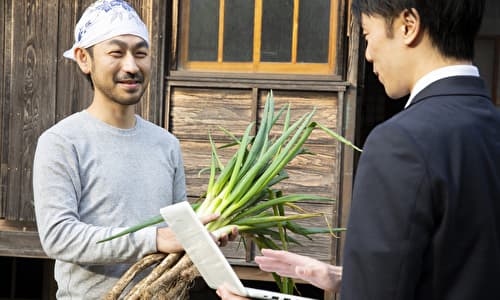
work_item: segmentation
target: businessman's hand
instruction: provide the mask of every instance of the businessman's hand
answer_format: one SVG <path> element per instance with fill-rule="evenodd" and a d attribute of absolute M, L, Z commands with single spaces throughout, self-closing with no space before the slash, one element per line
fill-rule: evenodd
<path fill-rule="evenodd" d="M 255 257 L 255 261 L 259 264 L 260 269 L 269 272 L 275 272 L 281 276 L 301 279 L 310 283 L 315 286 L 328 291 L 336 292 L 339 290 L 342 276 L 342 267 L 331 265 L 309 257 L 300 255 L 285 251 L 279 250 L 262 249 L 262 256 Z"/>
<path fill-rule="evenodd" d="M 224 286 L 220 286 L 216 291 L 217 295 L 223 300 L 249 300 L 249 299 L 232 293 L 231 291 Z"/>

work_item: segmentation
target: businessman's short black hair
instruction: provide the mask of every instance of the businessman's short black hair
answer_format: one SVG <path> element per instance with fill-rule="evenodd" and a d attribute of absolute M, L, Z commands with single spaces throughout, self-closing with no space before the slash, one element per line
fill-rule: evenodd
<path fill-rule="evenodd" d="M 386 19 L 388 25 L 392 24 L 393 19 L 405 10 L 410 10 L 415 9 L 420 17 L 422 29 L 427 32 L 433 44 L 438 48 L 441 53 L 447 57 L 458 59 L 472 60 L 474 55 L 474 40 L 480 28 L 485 4 L 485 0 L 352 0 L 352 12 L 354 16 L 360 18 L 361 14 L 372 16 L 377 15 Z"/>

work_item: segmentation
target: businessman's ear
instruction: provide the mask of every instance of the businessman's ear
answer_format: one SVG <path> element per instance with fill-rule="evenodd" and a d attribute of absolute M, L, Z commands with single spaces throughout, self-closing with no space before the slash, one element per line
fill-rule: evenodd
<path fill-rule="evenodd" d="M 400 32 L 395 33 L 401 35 L 405 44 L 408 46 L 413 46 L 418 42 L 420 38 L 423 33 L 421 30 L 421 23 L 419 14 L 416 9 L 412 8 L 413 9 L 406 9 L 401 13 L 400 17 L 402 22 L 399 28 Z"/>

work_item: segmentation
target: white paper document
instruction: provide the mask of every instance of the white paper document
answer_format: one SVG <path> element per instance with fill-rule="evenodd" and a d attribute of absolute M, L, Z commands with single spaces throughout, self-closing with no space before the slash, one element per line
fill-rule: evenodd
<path fill-rule="evenodd" d="M 186 201 L 162 208 L 160 211 L 165 221 L 175 234 L 177 238 L 195 265 L 206 282 L 212 289 L 216 289 L 220 286 L 224 284 L 235 293 L 239 295 L 256 299 L 297 300 L 313 300 L 315 299 L 279 293 L 258 289 L 244 287 L 229 263 L 218 246 L 204 226 L 200 221 L 188 202 Z"/>

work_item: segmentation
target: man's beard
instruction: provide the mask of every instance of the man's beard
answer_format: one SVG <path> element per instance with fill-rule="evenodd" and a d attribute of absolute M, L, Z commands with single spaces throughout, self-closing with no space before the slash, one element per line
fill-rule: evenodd
<path fill-rule="evenodd" d="M 144 80 L 144 77 L 141 72 L 133 74 L 127 74 L 124 76 L 116 76 L 113 80 L 113 87 L 110 88 L 99 85 L 94 82 L 95 87 L 99 89 L 107 98 L 116 103 L 122 105 L 134 105 L 138 103 L 141 99 L 147 87 Z M 115 89 L 121 82 L 125 82 L 127 81 L 134 81 L 140 85 L 140 91 L 134 91 L 133 93 L 129 93 L 126 91 L 120 91 L 118 94 L 119 89 Z"/>

